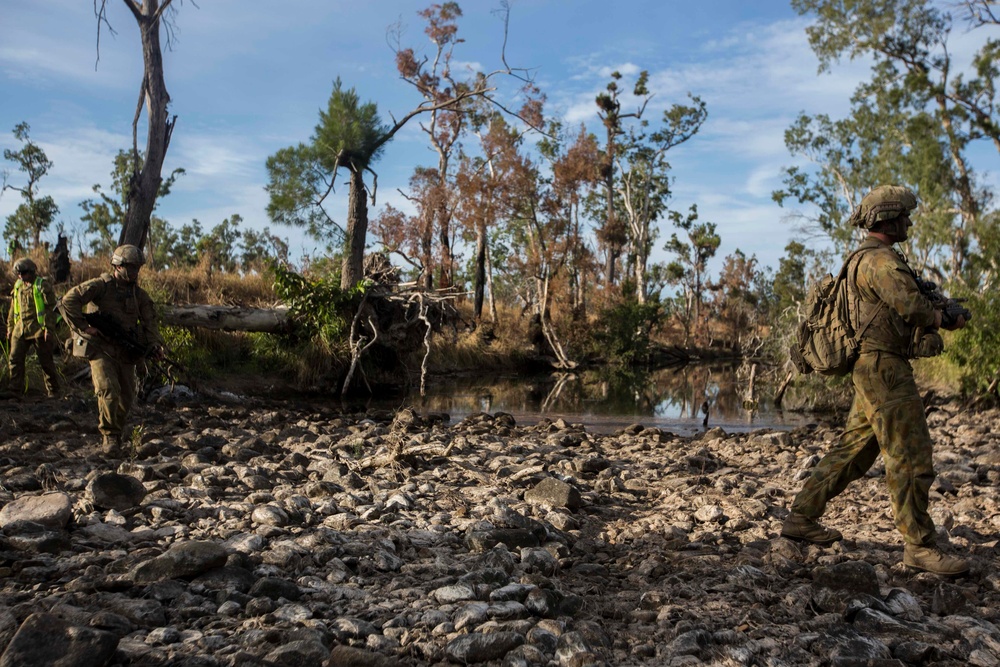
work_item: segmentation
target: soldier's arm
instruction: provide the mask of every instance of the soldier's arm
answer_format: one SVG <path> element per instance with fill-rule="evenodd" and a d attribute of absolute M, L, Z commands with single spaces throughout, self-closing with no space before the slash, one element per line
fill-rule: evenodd
<path fill-rule="evenodd" d="M 11 338 L 13 331 L 15 322 L 14 321 L 14 299 L 17 297 L 12 294 L 10 304 L 9 310 L 6 321 L 6 337 L 8 340 Z"/>
<path fill-rule="evenodd" d="M 887 258 L 883 255 L 875 258 L 869 265 L 869 275 L 871 287 L 878 297 L 899 314 L 906 323 L 915 327 L 934 327 L 940 325 L 940 314 L 929 299 L 921 293 L 912 274 L 902 262 L 895 258 Z"/>
<path fill-rule="evenodd" d="M 72 288 L 64 296 L 62 302 L 64 316 L 71 327 L 78 331 L 84 331 L 88 329 L 89 325 L 84 317 L 83 306 L 94 301 L 99 291 L 103 286 L 99 280 L 92 280 Z"/>
<path fill-rule="evenodd" d="M 43 300 L 46 310 L 46 328 L 50 329 L 54 329 L 56 323 L 55 319 L 59 314 L 56 308 L 58 301 L 55 294 L 54 288 L 49 280 L 43 278 L 42 287 Z"/>
<path fill-rule="evenodd" d="M 144 339 L 148 345 L 155 346 L 162 346 L 163 340 L 160 334 L 158 326 L 158 319 L 155 306 L 149 296 L 143 292 L 138 299 L 139 311 L 142 328 L 143 326 Z"/>

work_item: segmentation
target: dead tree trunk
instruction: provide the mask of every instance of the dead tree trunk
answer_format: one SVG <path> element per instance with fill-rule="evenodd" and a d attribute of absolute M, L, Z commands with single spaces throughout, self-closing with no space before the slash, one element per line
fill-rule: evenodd
<path fill-rule="evenodd" d="M 291 327 L 287 308 L 261 309 L 207 305 L 166 306 L 161 313 L 161 324 L 172 326 L 205 328 L 217 330 L 274 333 L 287 332 Z"/>
<path fill-rule="evenodd" d="M 342 266 L 341 289 L 346 291 L 354 287 L 363 277 L 363 262 L 368 223 L 367 193 L 363 181 L 363 171 L 357 167 L 351 167 L 349 194 L 349 202 L 345 254 Z"/>
<path fill-rule="evenodd" d="M 170 119 L 167 110 L 170 99 L 165 83 L 160 38 L 160 27 L 163 13 L 169 6 L 172 0 L 123 0 L 138 24 L 143 51 L 144 71 L 133 126 L 132 169 L 129 181 L 126 213 L 119 240 L 120 244 L 131 244 L 140 248 L 144 247 L 151 217 L 162 180 L 161 173 L 176 118 Z M 137 140 L 139 119 L 144 104 L 146 108 L 147 124 L 147 137 L 145 155 L 140 157 Z M 99 21 L 103 14 L 106 0 L 103 1 Z"/>

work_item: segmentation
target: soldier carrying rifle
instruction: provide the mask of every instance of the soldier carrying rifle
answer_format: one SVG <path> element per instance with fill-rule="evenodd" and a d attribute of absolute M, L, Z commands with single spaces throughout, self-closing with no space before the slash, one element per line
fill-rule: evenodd
<path fill-rule="evenodd" d="M 937 329 L 960 329 L 972 315 L 952 300 L 951 308 L 945 298 L 928 297 L 902 255 L 891 246 L 906 240 L 912 223 L 909 215 L 918 205 L 915 194 L 902 186 L 879 186 L 866 195 L 852 215 L 852 223 L 867 230 L 867 237 L 849 267 L 847 298 L 853 330 L 863 332 L 859 355 L 852 369 L 853 403 L 841 438 L 818 463 L 795 498 L 781 532 L 782 536 L 825 546 L 842 538 L 841 532 L 818 523 L 828 503 L 868 471 L 880 453 L 884 458 L 888 491 L 896 525 L 904 540 L 903 562 L 906 566 L 942 575 L 959 575 L 970 569 L 967 560 L 942 549 L 928 509 L 930 488 L 935 477 L 932 458 L 933 444 L 909 359 L 940 354 L 944 346 Z M 864 330 L 860 323 L 868 321 L 871 326 Z"/>
<path fill-rule="evenodd" d="M 111 261 L 112 271 L 71 289 L 62 299 L 63 314 L 73 331 L 73 354 L 89 360 L 99 408 L 99 429 L 103 437 L 103 449 L 106 454 L 119 457 L 123 454 L 122 441 L 126 420 L 136 395 L 136 364 L 146 356 L 158 358 L 162 355 L 162 339 L 159 333 L 154 305 L 148 294 L 135 283 L 144 260 L 141 251 L 134 245 L 122 245 L 114 251 Z"/>

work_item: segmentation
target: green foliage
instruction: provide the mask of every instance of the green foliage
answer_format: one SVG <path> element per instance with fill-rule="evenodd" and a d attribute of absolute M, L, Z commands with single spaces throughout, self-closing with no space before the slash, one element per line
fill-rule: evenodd
<path fill-rule="evenodd" d="M 1000 348 L 1000 293 L 995 289 L 989 289 L 980 294 L 968 293 L 966 306 L 973 314 L 973 319 L 966 327 L 948 335 L 945 355 L 961 367 L 961 382 L 964 390 L 973 393 L 983 392 L 1000 374 L 1000 356 L 997 352 Z"/>
<path fill-rule="evenodd" d="M 594 331 L 593 337 L 597 350 L 613 364 L 623 366 L 639 366 L 648 362 L 651 349 L 651 336 L 662 325 L 665 315 L 664 307 L 654 299 L 642 305 L 635 300 L 625 300 L 601 312 Z"/>
<path fill-rule="evenodd" d="M 793 198 L 814 212 L 810 220 L 845 250 L 856 233 L 846 224 L 850 211 L 873 186 L 888 183 L 906 184 L 918 193 L 920 200 L 908 249 L 919 266 L 928 266 L 950 280 L 969 282 L 970 261 L 979 241 L 979 220 L 990 213 L 991 192 L 982 186 L 970 160 L 975 143 L 986 141 L 1000 147 L 1000 125 L 996 112 L 996 91 L 1000 70 L 1000 50 L 995 39 L 985 36 L 968 67 L 952 54 L 967 49 L 970 38 L 964 36 L 962 50 L 950 43 L 953 19 L 943 4 L 927 0 L 791 0 L 794 10 L 815 20 L 806 32 L 823 72 L 843 58 L 868 58 L 872 61 L 871 79 L 859 86 L 852 98 L 849 117 L 835 121 L 822 114 L 813 118 L 802 115 L 785 135 L 790 152 L 816 165 L 814 169 L 787 168 L 784 189 L 773 193 L 779 204 Z"/>
<path fill-rule="evenodd" d="M 160 331 L 164 341 L 164 346 L 171 358 L 178 362 L 190 373 L 202 375 L 210 372 L 214 365 L 210 350 L 205 346 L 200 344 L 192 329 L 183 327 L 163 326 Z"/>
<path fill-rule="evenodd" d="M 15 163 L 18 169 L 26 175 L 28 181 L 22 187 L 8 184 L 6 172 L 1 192 L 9 189 L 20 193 L 23 201 L 7 219 L 3 237 L 13 246 L 27 247 L 29 240 L 36 249 L 40 244 L 40 235 L 49 228 L 59 210 L 53 199 L 48 196 L 38 198 L 38 182 L 54 164 L 47 157 L 43 149 L 33 142 L 29 136 L 30 126 L 25 122 L 20 122 L 13 130 L 14 137 L 24 145 L 19 151 L 5 149 L 2 154 L 5 160 Z"/>
<path fill-rule="evenodd" d="M 687 240 L 682 240 L 675 232 L 663 248 L 677 257 L 665 267 L 665 276 L 668 283 L 681 285 L 683 292 L 676 300 L 679 308 L 677 313 L 684 327 L 686 340 L 700 324 L 706 279 L 707 261 L 713 257 L 721 244 L 721 237 L 717 234 L 715 222 L 698 223 L 697 205 L 692 205 L 687 216 L 682 216 L 680 212 L 670 210 L 669 215 L 675 227 L 684 232 Z"/>
<path fill-rule="evenodd" d="M 275 223 L 303 227 L 316 239 L 329 242 L 342 239 L 344 231 L 325 210 L 324 203 L 334 186 L 334 179 L 338 169 L 344 167 L 353 172 L 362 172 L 377 160 L 390 137 L 390 129 L 380 121 L 375 103 L 361 103 L 355 89 L 344 89 L 339 78 L 335 82 L 326 110 L 320 110 L 320 120 L 309 142 L 283 148 L 267 158 L 268 183 L 265 189 L 269 194 L 267 213 Z"/>
<path fill-rule="evenodd" d="M 274 265 L 275 280 L 274 285 L 276 294 L 289 306 L 289 315 L 296 324 L 301 337 L 318 339 L 331 348 L 337 348 L 345 343 L 352 315 L 351 308 L 355 298 L 363 294 L 366 287 L 364 283 L 360 283 L 353 289 L 345 291 L 340 288 L 340 276 L 336 275 L 312 279 L 303 276 L 281 265 Z"/>

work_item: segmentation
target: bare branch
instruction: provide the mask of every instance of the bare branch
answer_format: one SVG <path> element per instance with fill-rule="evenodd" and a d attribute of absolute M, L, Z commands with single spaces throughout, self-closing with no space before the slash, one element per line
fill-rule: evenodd
<path fill-rule="evenodd" d="M 164 0 L 150 20 L 153 22 L 159 21 L 162 15 L 172 3 L 172 0 Z"/>
<path fill-rule="evenodd" d="M 98 23 L 98 27 L 96 45 L 96 49 L 95 72 L 97 69 L 100 58 L 100 42 L 102 25 L 106 27 L 113 37 L 116 33 L 107 18 L 107 1 L 109 0 L 94 0 L 94 12 Z M 101 1 L 99 6 L 98 1 Z M 126 0 L 128 6 L 128 0 Z M 134 8 L 130 7 L 134 11 Z"/>
<path fill-rule="evenodd" d="M 141 114 L 143 104 L 147 96 L 147 78 L 145 74 L 141 83 L 138 101 L 132 125 L 133 153 L 133 173 L 138 173 L 139 169 L 139 154 L 137 144 L 137 129 Z"/>

